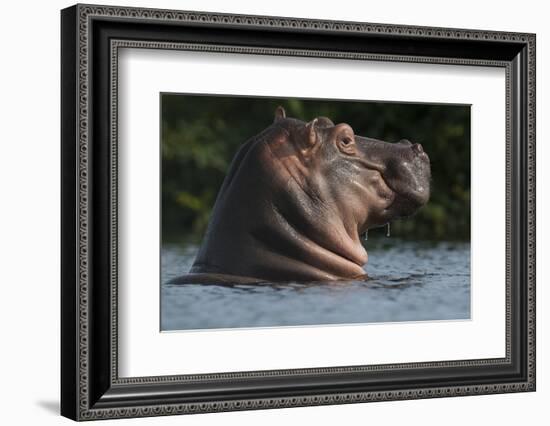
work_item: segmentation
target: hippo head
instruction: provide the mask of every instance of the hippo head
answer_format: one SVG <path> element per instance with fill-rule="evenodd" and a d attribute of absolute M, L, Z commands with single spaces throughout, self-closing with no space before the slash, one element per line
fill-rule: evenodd
<path fill-rule="evenodd" d="M 286 117 L 283 109 L 279 106 L 275 115 L 275 124 L 284 129 L 288 135 L 287 147 L 283 148 L 277 143 L 272 150 L 282 163 L 298 172 L 292 174 L 299 179 L 305 191 L 311 196 L 335 206 L 349 226 L 354 226 L 359 236 L 370 228 L 380 226 L 392 220 L 411 215 L 428 201 L 430 193 L 430 164 L 428 155 L 424 151 L 422 145 L 403 140 L 397 143 L 389 143 L 378 140 L 355 135 L 350 125 L 343 123 L 335 125 L 331 120 L 325 117 L 318 117 L 308 123 Z M 292 151 L 297 155 L 287 155 Z"/>
<path fill-rule="evenodd" d="M 351 279 L 366 275 L 363 267 L 368 258 L 359 236 L 370 228 L 380 226 L 394 219 L 410 215 L 429 200 L 430 188 L 430 162 L 421 145 L 405 141 L 390 143 L 355 135 L 349 124 L 335 124 L 327 117 L 319 117 L 307 122 L 287 117 L 283 108 L 278 107 L 273 124 L 243 145 L 235 157 L 218 196 L 205 238 L 191 272 L 243 277 L 261 281 L 317 281 Z"/>

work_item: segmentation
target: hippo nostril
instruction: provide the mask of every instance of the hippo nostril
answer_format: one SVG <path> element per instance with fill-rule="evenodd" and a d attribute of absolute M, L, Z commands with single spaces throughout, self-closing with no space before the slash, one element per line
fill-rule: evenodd
<path fill-rule="evenodd" d="M 420 153 L 424 152 L 423 148 L 421 144 L 416 143 L 411 146 L 414 152 L 421 154 Z"/>

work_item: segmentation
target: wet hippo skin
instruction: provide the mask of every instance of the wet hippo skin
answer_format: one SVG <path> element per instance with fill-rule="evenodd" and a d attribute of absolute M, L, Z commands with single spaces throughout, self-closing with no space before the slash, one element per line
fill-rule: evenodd
<path fill-rule="evenodd" d="M 430 162 L 421 145 L 404 140 L 397 143 L 389 143 L 355 135 L 351 126 L 345 123 L 335 124 L 327 117 L 318 117 L 309 122 L 287 117 L 283 108 L 278 106 L 273 124 L 241 146 L 234 158 L 218 195 L 207 230 L 197 257 L 189 273 L 172 280 L 174 284 L 196 283 L 215 284 L 303 281 L 331 281 L 364 278 L 368 255 L 359 238 L 370 228 L 382 226 L 392 220 L 411 215 L 428 201 L 430 192 Z"/>

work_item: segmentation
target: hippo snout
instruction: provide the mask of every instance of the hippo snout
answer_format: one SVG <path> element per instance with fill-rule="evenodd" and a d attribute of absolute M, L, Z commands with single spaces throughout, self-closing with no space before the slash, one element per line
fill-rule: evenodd
<path fill-rule="evenodd" d="M 421 154 L 425 152 L 424 151 L 423 146 L 419 143 L 413 143 L 406 139 L 402 139 L 397 143 L 407 146 L 409 146 L 413 152 L 413 153 L 417 154 Z"/>
<path fill-rule="evenodd" d="M 430 161 L 421 144 L 415 143 L 406 148 L 408 152 L 402 153 L 396 153 L 395 159 L 389 161 L 386 176 L 387 184 L 397 193 L 395 206 L 398 216 L 408 216 L 412 214 L 420 207 L 428 202 L 430 195 L 430 186 L 431 174 Z"/>
<path fill-rule="evenodd" d="M 360 144 L 363 155 L 370 167 L 377 169 L 388 186 L 395 194 L 395 200 L 390 208 L 392 217 L 399 217 L 410 216 L 420 207 L 428 202 L 430 194 L 430 186 L 431 174 L 429 157 L 420 143 L 414 143 L 406 139 L 402 139 L 396 143 L 392 143 L 358 136 L 357 140 Z"/>

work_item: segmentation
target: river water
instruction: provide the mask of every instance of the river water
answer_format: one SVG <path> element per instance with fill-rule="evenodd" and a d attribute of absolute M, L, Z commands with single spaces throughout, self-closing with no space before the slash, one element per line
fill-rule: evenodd
<path fill-rule="evenodd" d="M 197 246 L 189 244 L 163 246 L 161 256 L 161 331 L 176 330 L 294 326 L 409 321 L 453 320 L 470 318 L 470 247 L 468 243 L 439 242 L 435 243 L 402 241 L 392 238 L 366 241 L 370 261 L 366 267 L 369 277 L 367 281 L 358 281 L 316 284 L 273 284 L 226 286 L 190 284 L 184 285 L 166 285 L 169 280 L 188 271 L 197 252 Z"/>

